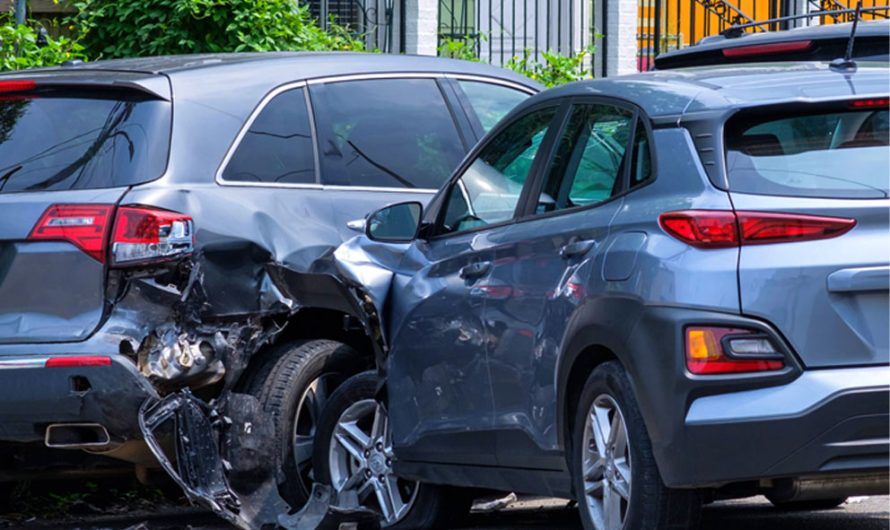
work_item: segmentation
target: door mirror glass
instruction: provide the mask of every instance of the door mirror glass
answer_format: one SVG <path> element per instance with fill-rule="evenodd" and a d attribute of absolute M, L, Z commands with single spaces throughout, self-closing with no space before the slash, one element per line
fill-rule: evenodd
<path fill-rule="evenodd" d="M 371 214 L 367 220 L 365 227 L 366 234 L 371 240 L 385 242 L 408 242 L 414 239 L 419 228 L 423 207 L 420 202 L 404 202 L 385 207 Z"/>

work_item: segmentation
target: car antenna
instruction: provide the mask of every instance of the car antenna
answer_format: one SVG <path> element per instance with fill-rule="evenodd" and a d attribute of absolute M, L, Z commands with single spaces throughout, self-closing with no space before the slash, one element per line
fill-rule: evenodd
<path fill-rule="evenodd" d="M 830 63 L 830 67 L 835 70 L 848 71 L 856 68 L 856 64 L 852 58 L 855 37 L 861 13 L 862 4 L 862 0 L 858 0 L 854 14 L 851 32 L 847 44 L 845 55 L 844 57 L 835 59 Z"/>

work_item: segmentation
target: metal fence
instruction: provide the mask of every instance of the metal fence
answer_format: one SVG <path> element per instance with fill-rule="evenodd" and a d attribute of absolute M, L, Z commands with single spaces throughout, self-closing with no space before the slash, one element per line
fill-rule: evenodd
<path fill-rule="evenodd" d="M 439 45 L 448 40 L 461 42 L 472 49 L 476 56 L 493 64 L 504 65 L 513 58 L 529 55 L 539 58 L 543 52 L 549 51 L 565 55 L 574 55 L 591 46 L 595 33 L 594 0 L 440 0 L 439 11 Z"/>
<path fill-rule="evenodd" d="M 637 66 L 640 71 L 648 70 L 657 54 L 693 44 L 705 37 L 716 35 L 733 25 L 763 21 L 781 17 L 820 11 L 834 11 L 854 8 L 857 0 L 639 0 L 638 15 L 638 49 Z M 827 24 L 852 20 L 851 14 L 815 17 L 788 22 L 757 25 L 747 30 L 752 32 L 777 30 L 816 24 Z M 863 0 L 863 8 L 887 6 L 887 0 Z M 884 13 L 863 12 L 862 19 L 887 18 Z"/>
<path fill-rule="evenodd" d="M 329 29 L 331 21 L 345 28 L 356 37 L 363 38 L 368 49 L 397 54 L 405 48 L 401 38 L 404 32 L 399 30 L 399 26 L 404 0 L 307 0 L 311 15 L 316 18 L 324 29 Z"/>

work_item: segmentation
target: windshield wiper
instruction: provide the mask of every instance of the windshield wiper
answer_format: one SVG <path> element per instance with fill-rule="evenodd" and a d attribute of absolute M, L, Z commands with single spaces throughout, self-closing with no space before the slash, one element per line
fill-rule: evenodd
<path fill-rule="evenodd" d="M 0 175 L 0 191 L 1 193 L 10 177 L 23 168 L 23 164 L 19 164 L 12 167 L 12 168 L 2 175 Z"/>

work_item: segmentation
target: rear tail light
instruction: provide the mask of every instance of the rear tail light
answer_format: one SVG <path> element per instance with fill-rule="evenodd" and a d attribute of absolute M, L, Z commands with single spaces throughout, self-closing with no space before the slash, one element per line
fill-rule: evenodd
<path fill-rule="evenodd" d="M 193 251 L 193 222 L 190 216 L 164 210 L 143 207 L 123 206 L 118 209 L 112 239 L 112 265 L 123 265 L 143 263 L 147 261 L 167 260 L 189 254 Z"/>
<path fill-rule="evenodd" d="M 701 326 L 703 327 L 687 327 L 685 333 L 686 355 L 686 365 L 689 372 L 698 375 L 705 375 L 758 372 L 782 370 L 785 366 L 782 353 L 776 348 L 768 337 L 758 333 L 743 329 Z"/>
<path fill-rule="evenodd" d="M 29 240 L 46 240 L 65 241 L 73 244 L 98 261 L 104 263 L 107 237 L 114 209 L 113 205 L 70 205 L 60 204 L 50 206 L 44 213 L 29 235 Z"/>
<path fill-rule="evenodd" d="M 762 244 L 779 243 L 826 239 L 839 236 L 851 230 L 857 224 L 854 219 L 815 216 L 798 214 L 740 211 L 687 210 L 661 214 L 659 220 L 661 225 L 668 234 L 695 247 L 704 249 L 725 248 Z"/>
<path fill-rule="evenodd" d="M 731 48 L 726 48 L 721 51 L 725 58 L 734 58 L 747 57 L 806 51 L 810 49 L 812 45 L 812 41 L 801 41 L 754 45 Z"/>
<path fill-rule="evenodd" d="M 36 82 L 32 80 L 13 80 L 9 81 L 0 81 L 0 93 L 19 92 L 33 90 L 36 88 Z"/>
<path fill-rule="evenodd" d="M 109 204 L 86 205 L 58 204 L 49 207 L 32 230 L 28 240 L 45 241 L 65 241 L 73 244 L 101 263 L 106 263 L 109 245 L 111 249 L 111 265 L 116 266 L 140 265 L 153 262 L 170 260 L 190 254 L 194 246 L 193 222 L 191 217 L 174 212 L 154 208 L 134 206 L 124 206 L 117 208 Z"/>
<path fill-rule="evenodd" d="M 110 356 L 58 356 L 47 359 L 45 363 L 45 368 L 64 368 L 79 367 L 108 366 L 112 365 Z"/>
<path fill-rule="evenodd" d="M 890 98 L 873 98 L 869 99 L 864 99 L 854 100 L 850 102 L 850 107 L 858 109 L 865 108 L 885 108 L 890 106 Z"/>

